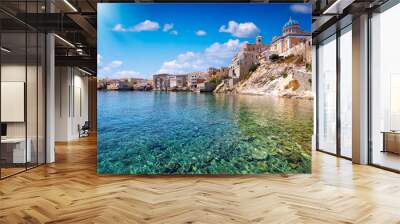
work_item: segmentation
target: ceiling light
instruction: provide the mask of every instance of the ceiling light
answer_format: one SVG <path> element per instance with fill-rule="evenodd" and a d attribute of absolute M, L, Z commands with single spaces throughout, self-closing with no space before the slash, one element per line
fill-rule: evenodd
<path fill-rule="evenodd" d="M 78 12 L 78 11 L 68 0 L 64 0 L 64 1 L 74 12 Z"/>
<path fill-rule="evenodd" d="M 332 14 L 336 14 L 336 15 L 344 13 L 343 12 L 343 10 L 353 3 L 356 0 L 336 0 L 333 4 L 328 7 L 322 14 L 327 15 Z"/>
<path fill-rule="evenodd" d="M 330 14 L 332 10 L 332 9 L 336 9 L 336 7 L 337 7 L 340 0 L 338 0 L 336 1 L 323 12 L 322 14 Z"/>
<path fill-rule="evenodd" d="M 2 47 L 1 46 L 1 51 L 3 51 L 7 53 L 10 53 L 12 51 L 6 48 Z"/>
<path fill-rule="evenodd" d="M 84 73 L 90 76 L 93 75 L 87 71 L 82 69 L 78 67 L 78 71 L 79 70 Z"/>
<path fill-rule="evenodd" d="M 70 42 L 60 36 L 56 34 L 53 35 L 65 43 L 73 48 L 75 48 L 75 45 L 74 45 Z"/>

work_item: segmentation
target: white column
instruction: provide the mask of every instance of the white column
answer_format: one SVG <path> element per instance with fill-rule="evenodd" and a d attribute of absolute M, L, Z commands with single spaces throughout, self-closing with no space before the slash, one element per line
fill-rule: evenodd
<path fill-rule="evenodd" d="M 46 163 L 51 163 L 55 162 L 55 146 L 54 142 L 55 128 L 55 43 L 54 34 L 50 33 L 46 35 L 46 97 L 46 109 L 45 107 L 46 113 Z M 46 12 L 54 12 L 54 6 L 50 1 L 46 1 Z"/>
<path fill-rule="evenodd" d="M 354 163 L 363 164 L 368 164 L 368 15 L 361 15 L 360 17 L 353 19 L 352 30 L 352 53 L 353 51 L 352 60 L 352 71 L 353 75 L 352 80 L 352 93 L 353 97 L 352 104 L 352 159 Z"/>
<path fill-rule="evenodd" d="M 47 47 L 46 58 L 47 63 L 46 72 L 46 147 L 46 163 L 51 163 L 55 161 L 55 147 L 54 143 L 55 123 L 55 43 L 53 34 L 47 34 L 46 39 L 46 49 Z"/>

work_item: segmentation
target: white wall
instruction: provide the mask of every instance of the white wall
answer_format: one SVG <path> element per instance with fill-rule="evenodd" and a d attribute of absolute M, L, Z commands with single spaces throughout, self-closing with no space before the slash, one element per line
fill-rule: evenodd
<path fill-rule="evenodd" d="M 44 137 L 45 133 L 44 128 L 45 124 L 44 115 L 44 84 L 42 68 L 40 67 L 22 64 L 15 63 L 5 64 L 1 65 L 2 82 L 24 82 L 26 85 L 26 108 L 25 103 L 20 112 L 24 113 L 26 112 L 27 117 L 26 121 L 18 122 L 6 122 L 7 126 L 7 137 L 12 138 L 24 138 L 26 134 L 30 144 L 32 158 L 32 162 L 36 162 L 37 157 L 39 159 L 38 163 L 44 163 L 45 143 Z M 3 108 L 0 110 L 10 110 L 13 108 Z M 24 90 L 22 90 L 21 94 L 24 94 Z M 2 94 L 2 98 L 7 97 Z M 27 81 L 25 80 L 27 76 Z M 12 113 L 12 111 L 7 111 Z"/>
<path fill-rule="evenodd" d="M 69 98 L 69 87 L 70 83 L 69 68 L 65 67 L 56 67 L 55 70 L 55 114 L 54 112 L 55 118 L 55 141 L 68 141 L 69 126 L 68 122 L 69 118 L 69 102 L 68 104 Z"/>
<path fill-rule="evenodd" d="M 26 68 L 28 73 L 27 102 L 27 109 L 28 131 L 28 138 L 29 136 L 31 126 L 33 131 L 34 129 L 36 138 L 36 122 L 37 118 L 36 109 L 37 105 L 36 84 L 37 80 L 32 78 L 32 74 L 35 74 L 34 77 L 36 77 L 36 67 L 34 66 L 29 66 L 25 67 L 25 65 L 11 64 L 4 64 L 1 68 L 1 75 L 2 73 L 1 81 L 7 82 L 8 81 L 26 82 L 25 78 L 26 74 Z M 25 137 L 25 122 L 7 122 L 8 126 L 7 129 L 9 137 Z M 9 108 L 0 108 L 3 110 L 7 110 Z"/>
<path fill-rule="evenodd" d="M 74 85 L 73 91 L 74 96 L 72 96 L 72 99 L 74 99 L 74 102 L 71 102 L 71 107 L 73 104 L 73 108 L 71 108 L 72 113 L 71 126 L 72 127 L 71 132 L 72 139 L 79 138 L 78 125 L 82 125 L 86 122 L 84 121 L 88 121 L 88 78 L 83 76 L 82 77 L 82 72 L 77 75 L 76 74 L 77 70 L 75 70 L 74 81 L 73 85 Z"/>
<path fill-rule="evenodd" d="M 25 70 L 26 68 L 24 63 L 24 65 L 14 64 L 6 64 L 1 66 L 1 81 L 12 81 L 25 82 L 25 76 L 26 72 Z M 10 137 L 25 137 L 25 122 L 10 122 L 12 123 L 7 123 L 7 136 Z M 1 108 L 1 110 L 5 110 L 8 108 Z"/>
<path fill-rule="evenodd" d="M 84 76 L 85 75 L 75 68 L 69 67 L 56 67 L 55 98 L 55 141 L 68 141 L 79 138 L 78 125 L 83 125 L 85 121 L 88 121 L 88 78 Z"/>

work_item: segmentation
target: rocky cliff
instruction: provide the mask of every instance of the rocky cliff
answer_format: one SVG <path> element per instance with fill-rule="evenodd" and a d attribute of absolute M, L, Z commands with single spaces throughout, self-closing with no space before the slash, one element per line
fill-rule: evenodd
<path fill-rule="evenodd" d="M 241 76 L 241 80 L 231 85 L 227 84 L 228 82 L 221 83 L 214 92 L 219 93 L 249 94 L 262 95 L 268 95 L 292 98 L 298 98 L 311 99 L 313 98 L 312 91 L 312 79 L 311 70 L 306 68 L 306 65 L 300 56 L 295 56 L 291 56 L 286 58 L 282 58 L 275 61 L 271 61 L 267 58 L 261 58 L 259 65 L 255 71 L 249 73 L 247 78 Z"/>

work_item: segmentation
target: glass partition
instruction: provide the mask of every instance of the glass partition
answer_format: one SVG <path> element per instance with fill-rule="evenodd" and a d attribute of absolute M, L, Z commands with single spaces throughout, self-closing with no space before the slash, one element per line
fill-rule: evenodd
<path fill-rule="evenodd" d="M 320 43 L 318 50 L 318 87 L 318 125 L 318 149 L 324 151 L 331 153 L 336 153 L 336 82 L 336 37 L 335 35 Z"/>
<path fill-rule="evenodd" d="M 398 56 L 400 49 L 398 42 L 399 37 L 397 27 L 400 20 L 400 4 L 399 4 L 379 14 L 375 14 L 371 19 L 371 61 L 371 91 L 370 112 L 371 128 L 370 132 L 372 143 L 371 154 L 370 154 L 372 164 L 400 171 L 400 102 L 399 98 L 400 94 L 400 70 Z"/>
<path fill-rule="evenodd" d="M 27 61 L 27 96 L 26 100 L 27 108 L 26 106 L 27 116 L 27 151 L 30 151 L 29 155 L 30 157 L 27 166 L 28 168 L 33 167 L 37 165 L 38 153 L 37 154 L 38 146 L 38 141 L 37 137 L 38 131 L 38 100 L 37 102 L 38 94 L 38 87 L 37 89 L 38 79 L 38 47 L 37 49 L 38 41 L 38 36 L 36 32 L 30 32 L 30 30 L 27 34 L 27 50 L 28 54 Z"/>
<path fill-rule="evenodd" d="M 27 70 L 26 61 L 27 57 L 26 46 L 26 32 L 16 32 L 4 33 L 1 34 L 2 57 L 1 58 L 1 104 L 0 108 L 1 112 L 2 138 L 1 136 L 1 154 L 2 168 L 1 172 L 2 178 L 26 170 L 26 162 L 30 162 L 30 151 L 26 149 L 26 134 L 27 134 L 25 102 L 26 96 L 26 80 Z"/>
<path fill-rule="evenodd" d="M 0 100 L 1 141 L 0 148 L 0 177 L 1 179 L 37 166 L 37 165 L 45 163 L 45 61 L 46 57 L 45 46 L 46 42 L 45 35 L 39 31 L 25 23 L 18 20 L 7 14 L 0 12 L 0 45 L 1 49 L 0 66 L 0 90 L 1 95 Z M 43 12 L 43 1 L 19 1 L 18 3 L 14 2 L 1 2 L 0 7 L 5 6 L 16 11 L 22 15 L 26 12 L 31 13 L 38 13 Z"/>
<path fill-rule="evenodd" d="M 45 147 L 46 147 L 45 142 L 45 103 L 46 95 L 45 97 L 46 92 L 45 90 L 46 86 L 45 81 L 46 81 L 45 76 L 46 55 L 45 48 L 46 43 L 45 34 L 41 33 L 38 33 L 38 63 L 37 67 L 38 71 L 37 78 L 37 116 L 38 114 L 37 121 L 37 127 L 38 131 L 37 136 L 37 161 L 39 165 L 45 163 L 46 154 Z"/>
<path fill-rule="evenodd" d="M 353 157 L 352 156 L 352 29 L 351 25 L 341 31 L 340 42 L 340 58 L 340 122 L 340 155 L 349 158 Z"/>

